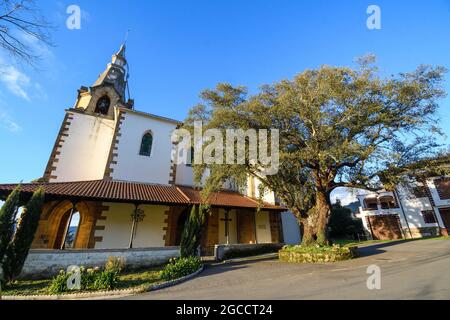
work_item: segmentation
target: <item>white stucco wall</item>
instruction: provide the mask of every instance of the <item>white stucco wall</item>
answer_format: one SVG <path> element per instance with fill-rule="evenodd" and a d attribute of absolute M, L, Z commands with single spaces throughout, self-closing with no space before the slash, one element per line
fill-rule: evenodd
<path fill-rule="evenodd" d="M 176 184 L 179 185 L 190 186 L 194 185 L 194 180 L 193 169 L 192 167 L 185 164 L 179 164 L 178 166 L 177 164 L 176 179 Z"/>
<path fill-rule="evenodd" d="M 253 181 L 254 191 L 248 190 L 248 195 L 253 194 L 256 199 L 258 199 L 261 197 L 259 188 L 261 184 L 261 181 L 258 179 L 257 178 L 253 178 L 254 183 Z M 263 195 L 262 196 L 263 201 L 273 204 L 275 203 L 275 196 L 274 192 L 266 190 L 265 190 Z M 249 189 L 250 187 L 251 186 L 249 182 Z"/>
<path fill-rule="evenodd" d="M 61 154 L 57 156 L 58 161 L 55 165 L 57 169 L 52 172 L 52 175 L 58 177 L 55 179 L 51 179 L 51 182 L 61 182 L 91 180 L 103 179 L 115 126 L 115 121 L 97 117 L 76 113 L 71 113 L 73 116 L 68 132 L 68 137 L 64 137 L 64 141 L 58 150 Z"/>
<path fill-rule="evenodd" d="M 434 210 L 433 209 L 428 199 L 429 198 L 414 198 L 410 194 L 408 198 L 408 196 L 406 192 L 400 195 L 402 201 L 404 212 L 406 216 L 410 228 L 418 228 L 438 226 L 436 223 L 429 224 L 425 223 L 422 213 L 422 211 Z M 403 228 L 407 227 L 405 219 L 403 215 L 404 214 L 400 214 L 400 218 Z"/>
<path fill-rule="evenodd" d="M 121 124 L 119 143 L 117 144 L 118 152 L 118 156 L 114 159 L 118 163 L 110 167 L 114 170 L 112 175 L 113 179 L 149 183 L 163 184 L 167 185 L 169 183 L 171 170 L 171 155 L 172 151 L 171 134 L 176 127 L 174 123 L 169 122 L 135 113 L 131 112 L 125 112 L 125 118 Z M 153 135 L 153 142 L 151 156 L 143 156 L 139 155 L 140 148 L 143 135 L 150 130 Z"/>
<path fill-rule="evenodd" d="M 272 242 L 271 235 L 270 222 L 269 213 L 267 212 L 260 212 L 256 213 L 256 226 L 257 240 L 259 244 L 264 243 L 270 243 Z"/>
<path fill-rule="evenodd" d="M 281 214 L 283 230 L 284 243 L 289 244 L 299 244 L 301 241 L 301 234 L 300 227 L 296 218 L 291 212 L 284 212 Z"/>
<path fill-rule="evenodd" d="M 129 244 L 132 226 L 132 220 L 131 215 L 134 211 L 134 205 L 130 204 L 110 203 L 104 203 L 105 206 L 109 206 L 109 211 L 104 211 L 102 215 L 106 217 L 106 220 L 98 220 L 97 226 L 105 226 L 105 230 L 96 230 L 95 237 L 103 237 L 103 241 L 96 243 L 95 249 L 113 249 L 128 248 Z M 143 221 L 137 224 L 136 234 L 133 243 L 134 248 L 164 247 L 165 243 L 163 239 L 165 232 L 162 228 L 166 227 L 164 222 L 165 218 L 164 212 L 169 208 L 165 206 L 147 205 L 143 205 L 138 208 L 144 211 L 145 217 Z"/>

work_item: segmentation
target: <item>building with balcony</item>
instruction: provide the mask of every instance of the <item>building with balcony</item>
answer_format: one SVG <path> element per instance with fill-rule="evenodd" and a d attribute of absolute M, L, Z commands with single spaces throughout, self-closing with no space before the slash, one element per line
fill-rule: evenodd
<path fill-rule="evenodd" d="M 450 177 L 436 177 L 427 179 L 425 183 L 406 186 L 399 186 L 393 191 L 384 191 L 376 193 L 369 193 L 357 195 L 360 205 L 358 216 L 362 219 L 367 235 L 373 239 L 385 240 L 390 239 L 415 238 L 442 235 L 448 235 L 450 230 Z"/>

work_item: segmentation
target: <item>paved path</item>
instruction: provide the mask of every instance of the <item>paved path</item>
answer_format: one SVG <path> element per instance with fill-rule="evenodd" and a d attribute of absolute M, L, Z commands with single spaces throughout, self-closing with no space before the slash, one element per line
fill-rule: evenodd
<path fill-rule="evenodd" d="M 405 242 L 387 243 L 360 248 L 361 257 L 355 260 L 323 265 L 299 264 L 288 264 L 273 260 L 246 262 L 208 266 L 200 276 L 188 282 L 162 290 L 124 298 L 125 299 L 286 299 L 450 299 L 450 240 L 438 240 L 431 239 Z M 373 264 L 379 265 L 382 274 L 381 290 L 368 290 L 366 283 L 368 276 L 367 267 Z"/>

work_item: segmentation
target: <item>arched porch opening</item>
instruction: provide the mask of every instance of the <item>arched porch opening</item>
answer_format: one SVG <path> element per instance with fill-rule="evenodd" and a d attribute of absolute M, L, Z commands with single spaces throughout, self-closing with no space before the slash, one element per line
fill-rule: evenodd
<path fill-rule="evenodd" d="M 189 214 L 191 209 L 190 208 L 186 208 L 179 216 L 177 222 L 176 230 L 175 245 L 178 246 L 180 245 L 183 232 L 187 221 L 189 217 Z"/>
<path fill-rule="evenodd" d="M 47 230 L 48 248 L 55 249 L 84 249 L 89 247 L 89 241 L 92 236 L 92 232 L 94 227 L 94 214 L 87 204 L 83 202 L 76 203 L 74 207 L 70 201 L 64 201 L 56 206 L 48 215 L 48 226 Z"/>

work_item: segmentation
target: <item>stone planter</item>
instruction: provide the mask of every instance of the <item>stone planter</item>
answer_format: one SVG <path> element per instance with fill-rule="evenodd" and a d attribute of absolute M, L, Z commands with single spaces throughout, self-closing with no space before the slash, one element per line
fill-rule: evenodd
<path fill-rule="evenodd" d="M 288 249 L 283 249 L 279 251 L 279 260 L 283 262 L 292 263 L 328 263 L 341 261 L 353 259 L 357 256 L 357 247 L 348 247 L 348 250 L 340 250 L 335 252 L 331 251 L 327 252 L 298 252 L 292 251 Z"/>

